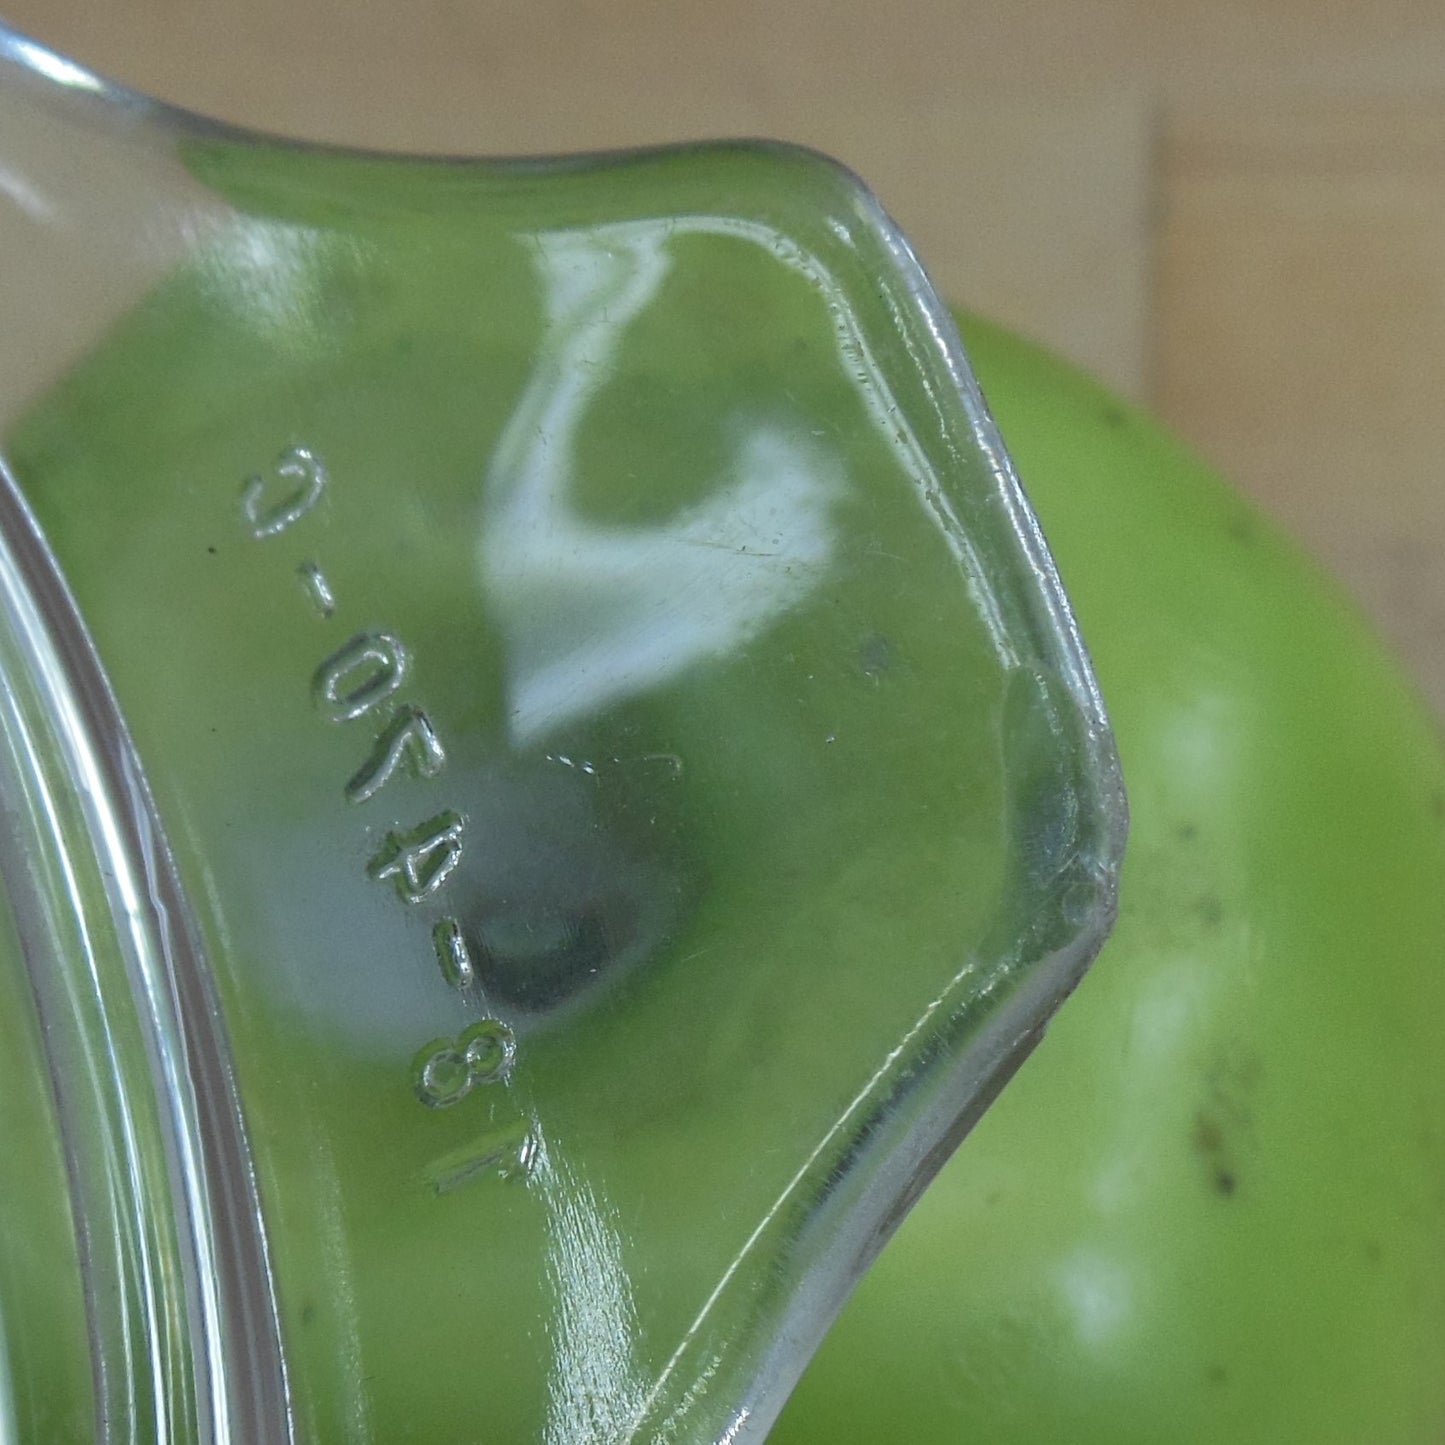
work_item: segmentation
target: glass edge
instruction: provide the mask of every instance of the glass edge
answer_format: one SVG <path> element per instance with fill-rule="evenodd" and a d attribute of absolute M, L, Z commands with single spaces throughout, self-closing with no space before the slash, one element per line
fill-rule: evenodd
<path fill-rule="evenodd" d="M 175 1291 L 188 1325 L 202 1440 L 224 1443 L 258 1438 L 283 1443 L 295 1436 L 266 1238 L 248 1142 L 222 1021 L 196 927 L 135 751 L 89 635 L 28 505 L 6 468 L 0 464 L 0 539 L 9 589 L 26 597 L 36 674 L 50 715 L 60 767 L 83 804 L 89 845 L 106 885 L 106 898 L 80 901 L 98 938 L 113 932 L 130 990 L 130 1004 L 145 1039 L 170 1180 L 170 1207 L 179 1238 L 181 1279 L 168 1282 L 166 1261 L 137 1260 L 137 1287 L 145 1291 Z M 85 846 L 68 835 L 53 840 L 61 851 Z M 175 1402 L 157 1402 L 167 1417 Z"/>

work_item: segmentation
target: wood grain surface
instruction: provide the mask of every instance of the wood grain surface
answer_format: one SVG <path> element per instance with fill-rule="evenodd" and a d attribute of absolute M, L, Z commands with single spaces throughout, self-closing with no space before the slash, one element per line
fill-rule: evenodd
<path fill-rule="evenodd" d="M 723 135 L 769 135 L 819 146 L 860 170 L 903 224 L 943 292 L 1047 342 L 1158 411 L 1327 561 L 1404 653 L 1426 693 L 1445 711 L 1445 7 L 1425 0 L 1226 0 L 1185 5 L 1174 0 L 897 0 L 888 6 L 847 0 L 613 0 L 415 0 L 409 5 L 326 0 L 0 0 L 9 24 L 126 83 L 222 119 L 304 137 L 393 149 L 494 154 L 576 149 Z"/>
<path fill-rule="evenodd" d="M 1445 712 L 1445 204 L 1445 101 L 1354 100 L 1182 111 L 1173 118 L 1162 159 L 1168 200 L 1161 227 L 1156 395 L 1163 414 L 1236 476 L 1350 583 L 1411 664 L 1438 709 Z"/>

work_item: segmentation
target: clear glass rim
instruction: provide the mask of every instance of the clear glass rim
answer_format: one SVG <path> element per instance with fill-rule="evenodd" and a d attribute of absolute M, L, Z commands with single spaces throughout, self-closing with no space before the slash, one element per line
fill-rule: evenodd
<path fill-rule="evenodd" d="M 7 809 L 9 827 L 0 843 L 0 872 L 10 896 L 43 1033 L 71 1189 L 91 1347 L 99 1439 L 137 1442 L 140 1422 L 153 1420 L 160 1439 L 286 1441 L 293 1435 L 267 1246 L 230 1058 L 204 955 L 133 747 L 74 602 L 12 478 L 0 468 L 0 661 L 8 682 L 0 694 L 0 771 L 9 795 L 29 805 Z"/>

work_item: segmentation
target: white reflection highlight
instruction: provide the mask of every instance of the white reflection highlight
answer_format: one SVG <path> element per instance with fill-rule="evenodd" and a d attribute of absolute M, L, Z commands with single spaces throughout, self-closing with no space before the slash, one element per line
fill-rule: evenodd
<path fill-rule="evenodd" d="M 833 551 L 826 509 L 839 484 L 838 468 L 817 445 L 776 425 L 742 417 L 730 484 L 658 526 L 630 527 L 589 522 L 571 503 L 578 429 L 605 379 L 622 334 L 653 299 L 670 265 L 665 242 L 680 229 L 675 222 L 643 221 L 582 232 L 545 233 L 535 238 L 549 324 L 535 370 L 501 437 L 490 474 L 482 551 L 485 585 L 508 640 L 512 741 L 523 745 L 618 700 L 663 683 L 705 658 L 724 655 L 763 631 L 813 588 Z"/>
<path fill-rule="evenodd" d="M 197 271 L 210 301 L 231 311 L 247 329 L 265 332 L 268 343 L 293 354 L 304 355 L 326 345 L 326 329 L 320 315 L 320 295 L 329 278 L 346 269 L 359 253 L 357 244 L 304 225 L 214 214 L 198 210 L 178 221 L 188 247 L 195 246 Z"/>
<path fill-rule="evenodd" d="M 629 1277 L 622 1257 L 622 1239 L 589 1186 L 574 1177 L 565 1164 L 553 1161 L 540 1130 L 531 1182 L 540 1194 L 547 1212 L 549 1240 L 546 1267 L 557 1297 L 553 1366 L 548 1384 L 549 1408 L 544 1434 L 545 1445 L 610 1445 L 630 1438 L 647 1392 L 636 1357 L 637 1316 Z"/>
<path fill-rule="evenodd" d="M 64 87 L 98 93 L 104 89 L 103 83 L 97 76 L 73 62 L 21 36 L 8 36 L 3 47 L 15 59 L 35 72 Z"/>
<path fill-rule="evenodd" d="M 54 219 L 57 213 L 53 202 L 22 174 L 8 167 L 0 166 L 0 192 L 31 220 L 40 223 L 46 223 Z"/>
<path fill-rule="evenodd" d="M 1059 1269 L 1058 1282 L 1062 1296 L 1071 1311 L 1076 1336 L 1086 1348 L 1102 1352 L 1113 1343 L 1129 1322 L 1133 1300 L 1130 1279 L 1118 1262 L 1097 1251 L 1081 1250 L 1063 1262 Z"/>

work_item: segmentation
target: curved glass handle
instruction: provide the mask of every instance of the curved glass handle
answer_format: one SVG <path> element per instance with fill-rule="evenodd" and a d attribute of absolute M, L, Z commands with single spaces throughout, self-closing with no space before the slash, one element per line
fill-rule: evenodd
<path fill-rule="evenodd" d="M 700 1441 L 760 1439 L 844 1295 L 911 1199 L 1073 986 L 1110 925 L 1126 813 L 1107 723 L 1054 571 L 946 316 L 901 237 L 855 178 L 815 154 L 758 143 L 519 163 L 398 158 L 306 148 L 216 127 L 119 91 L 17 36 L 0 35 L 0 445 L 5 471 L 12 668 L 41 669 L 23 785 L 82 796 L 81 823 L 36 843 L 97 884 L 56 897 L 111 943 L 85 958 L 25 938 L 75 1200 L 103 1436 L 144 1416 L 164 1439 Z M 107 1126 L 69 1083 L 79 1059 L 89 1088 L 121 1099 Z M 90 1216 L 151 1219 L 124 1250 Z M 58 1027 L 85 996 L 100 1032 Z M 12 1341 L 26 1303 L 0 1298 Z"/>

